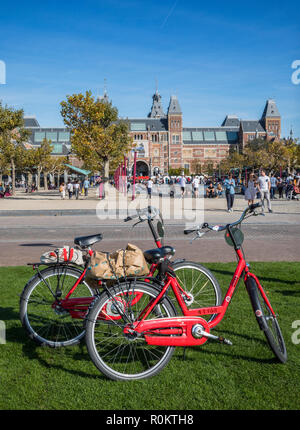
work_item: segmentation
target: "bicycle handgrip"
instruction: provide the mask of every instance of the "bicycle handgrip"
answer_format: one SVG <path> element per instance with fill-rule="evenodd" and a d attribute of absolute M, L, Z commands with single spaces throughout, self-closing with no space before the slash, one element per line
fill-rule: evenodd
<path fill-rule="evenodd" d="M 186 229 L 185 231 L 184 229 L 184 234 L 187 235 L 198 230 L 193 229 L 192 230 L 190 229 Z"/>
<path fill-rule="evenodd" d="M 251 204 L 249 207 L 249 210 L 252 211 L 257 208 L 262 206 L 262 204 L 263 203 L 259 202 L 255 204 Z"/>
<path fill-rule="evenodd" d="M 132 220 L 132 217 L 128 216 L 128 217 L 124 219 L 124 222 L 128 222 L 128 221 Z"/>

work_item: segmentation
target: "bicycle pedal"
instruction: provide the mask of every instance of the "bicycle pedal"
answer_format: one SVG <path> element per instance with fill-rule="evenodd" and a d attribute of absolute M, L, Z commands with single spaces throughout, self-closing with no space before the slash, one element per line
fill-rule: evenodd
<path fill-rule="evenodd" d="M 220 336 L 218 339 L 220 343 L 221 343 L 232 346 L 233 345 L 231 341 Z"/>

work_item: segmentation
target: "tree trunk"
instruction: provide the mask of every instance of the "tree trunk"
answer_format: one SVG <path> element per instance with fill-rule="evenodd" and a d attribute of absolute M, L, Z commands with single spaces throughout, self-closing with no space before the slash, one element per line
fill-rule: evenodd
<path fill-rule="evenodd" d="M 28 189 L 31 187 L 32 183 L 32 173 L 30 172 L 28 172 L 28 181 L 27 186 L 28 184 Z"/>
<path fill-rule="evenodd" d="M 104 192 L 104 196 L 105 198 L 108 194 L 109 178 L 109 160 L 107 159 L 104 160 L 103 170 L 103 174 Z"/>
<path fill-rule="evenodd" d="M 15 184 L 15 163 L 13 157 L 11 160 L 11 170 L 12 186 L 12 195 L 14 196 L 16 191 Z"/>
<path fill-rule="evenodd" d="M 47 180 L 48 172 L 43 172 L 44 176 L 44 190 L 48 190 L 48 184 Z"/>
<path fill-rule="evenodd" d="M 38 192 L 40 189 L 40 178 L 41 172 L 38 168 L 37 173 L 37 182 L 36 187 Z"/>

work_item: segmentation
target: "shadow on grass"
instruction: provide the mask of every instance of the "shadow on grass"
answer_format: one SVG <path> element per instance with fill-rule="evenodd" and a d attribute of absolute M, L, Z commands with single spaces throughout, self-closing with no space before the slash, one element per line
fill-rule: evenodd
<path fill-rule="evenodd" d="M 56 349 L 45 346 L 41 346 L 37 345 L 32 341 L 30 339 L 26 339 L 22 348 L 23 352 L 28 358 L 32 360 L 36 360 L 44 367 L 48 369 L 54 369 L 69 373 L 70 374 L 77 377 L 87 378 L 88 379 L 98 377 L 103 380 L 108 380 L 99 371 L 99 375 L 97 375 L 74 369 L 69 367 L 73 366 L 74 361 L 84 361 L 89 362 L 90 360 L 88 355 L 86 351 L 84 351 L 84 345 L 80 345 L 79 347 L 81 350 L 80 352 L 76 351 L 77 352 L 72 351 L 72 347 L 65 347 Z M 57 364 L 54 362 L 57 354 L 59 361 L 63 357 L 67 364 Z M 52 356 L 47 359 L 40 356 L 44 351 L 42 350 L 48 350 L 50 355 Z"/>
<path fill-rule="evenodd" d="M 291 285 L 295 286 L 296 283 L 300 281 L 298 280 L 290 280 L 275 278 L 260 276 L 257 278 L 261 281 L 269 282 L 274 283 L 278 283 Z M 213 268 L 215 269 L 212 269 L 212 272 L 218 273 L 222 275 L 229 276 L 230 276 L 231 279 L 233 275 L 233 271 L 230 271 L 217 269 Z M 287 291 L 291 291 L 292 294 L 299 293 L 299 291 L 295 290 L 289 290 Z M 276 290 L 280 293 L 283 293 L 283 291 L 281 290 Z"/>

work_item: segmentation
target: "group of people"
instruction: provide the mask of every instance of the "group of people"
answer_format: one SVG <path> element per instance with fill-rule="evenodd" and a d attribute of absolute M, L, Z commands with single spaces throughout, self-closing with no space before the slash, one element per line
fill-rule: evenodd
<path fill-rule="evenodd" d="M 11 190 L 9 184 L 3 185 L 1 182 L 0 185 L 0 198 L 2 198 L 6 197 L 11 196 Z"/>
<path fill-rule="evenodd" d="M 66 193 L 68 193 L 69 200 L 70 198 L 71 200 L 74 195 L 76 199 L 79 199 L 79 197 L 81 190 L 85 197 L 89 196 L 88 195 L 88 191 L 90 186 L 91 185 L 87 177 L 82 183 L 78 179 L 74 181 L 69 180 L 66 185 L 64 182 L 59 186 L 59 191 L 62 199 L 66 199 Z"/>

